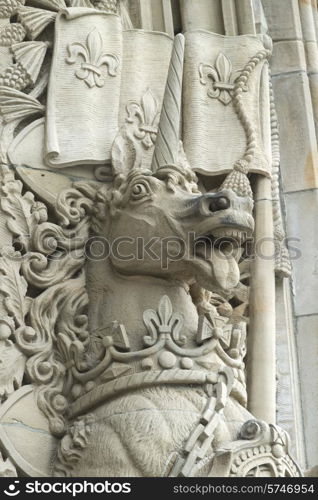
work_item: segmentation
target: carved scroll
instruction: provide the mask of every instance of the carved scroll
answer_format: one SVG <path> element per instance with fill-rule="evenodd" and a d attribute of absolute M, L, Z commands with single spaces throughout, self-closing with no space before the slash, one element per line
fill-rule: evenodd
<path fill-rule="evenodd" d="M 56 31 L 48 100 L 46 150 L 48 163 L 53 166 L 60 167 L 86 163 L 103 163 L 109 159 L 110 147 L 116 133 L 120 90 L 120 77 L 122 53 L 121 23 L 117 16 L 89 9 L 73 9 L 59 13 L 56 22 Z"/>

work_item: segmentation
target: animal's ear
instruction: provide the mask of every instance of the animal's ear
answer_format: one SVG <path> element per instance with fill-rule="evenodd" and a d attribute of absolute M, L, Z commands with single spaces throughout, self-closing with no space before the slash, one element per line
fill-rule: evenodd
<path fill-rule="evenodd" d="M 91 230 L 98 235 L 107 233 L 107 226 L 109 222 L 110 205 L 113 193 L 114 184 L 104 184 L 96 193 L 94 201 L 94 209 L 91 220 Z"/>
<path fill-rule="evenodd" d="M 185 152 L 184 149 L 182 141 L 179 141 L 178 150 L 178 167 L 183 171 L 184 175 L 187 179 L 192 181 L 196 181 L 196 176 L 190 165 Z"/>
<path fill-rule="evenodd" d="M 184 167 L 185 168 L 191 168 L 185 153 L 183 145 L 183 143 L 180 139 L 178 146 L 178 164 Z"/>
<path fill-rule="evenodd" d="M 130 171 L 138 166 L 138 155 L 133 141 L 129 138 L 125 132 L 120 131 L 114 141 L 112 148 L 111 155 L 113 171 L 114 176 L 120 175 L 127 176 Z"/>

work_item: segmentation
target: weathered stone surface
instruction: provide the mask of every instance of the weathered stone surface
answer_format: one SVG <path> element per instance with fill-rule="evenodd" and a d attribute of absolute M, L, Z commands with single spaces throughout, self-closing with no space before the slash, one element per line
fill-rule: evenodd
<path fill-rule="evenodd" d="M 190 0 L 182 0 L 182 9 L 181 9 L 183 25 L 185 31 L 200 29 L 204 29 L 213 32 L 223 34 L 224 27 L 223 22 L 222 9 L 221 0 L 216 0 L 212 1 L 208 0 L 198 0 L 197 2 L 193 2 Z"/>
<path fill-rule="evenodd" d="M 292 74 L 283 74 L 273 78 L 273 84 L 280 126 L 280 139 L 282 146 L 281 154 L 282 180 L 283 191 L 287 193 L 292 192 L 316 188 L 318 171 L 317 146 L 310 90 L 307 73 L 299 72 Z"/>
<path fill-rule="evenodd" d="M 276 321 L 277 343 L 276 351 L 277 355 L 277 423 L 289 433 L 291 439 L 293 454 L 298 460 L 302 467 L 306 467 L 305 447 L 302 417 L 302 410 L 300 402 L 300 398 L 301 390 L 299 381 L 298 362 L 298 355 L 296 341 L 296 326 L 292 317 L 292 299 L 289 280 L 284 279 L 279 283 L 277 283 L 276 294 Z"/>
<path fill-rule="evenodd" d="M 302 319 L 297 320 L 297 316 L 317 314 L 316 302 L 313 298 L 317 292 L 316 254 L 317 244 L 316 238 L 317 226 L 314 215 L 318 210 L 317 189 L 317 92 L 316 88 L 317 72 L 317 4 L 309 0 L 302 0 L 290 2 L 275 2 L 264 0 L 263 4 L 270 32 L 274 39 L 273 77 L 274 89 L 280 127 L 282 188 L 284 192 L 283 201 L 286 211 L 287 238 L 291 238 L 290 245 L 296 247 L 301 253 L 298 258 L 291 247 L 293 269 L 292 278 L 294 313 L 289 312 L 289 321 L 293 323 L 298 338 L 305 339 Z M 309 366 L 297 347 L 299 364 L 295 359 L 293 371 L 299 368 L 301 387 L 297 405 L 303 416 L 303 432 L 305 436 L 305 450 L 309 446 L 311 451 L 306 453 L 307 467 L 316 465 L 317 461 L 311 444 L 317 442 L 316 430 L 308 416 L 312 414 L 314 405 L 307 411 L 304 395 L 309 373 L 315 378 L 313 365 Z M 310 339 L 307 344 L 313 346 Z M 291 241 L 296 237 L 299 241 Z"/>
<path fill-rule="evenodd" d="M 298 0 L 282 0 L 278 1 L 266 0 L 262 0 L 262 4 L 264 9 L 269 29 L 269 33 L 273 40 L 295 40 L 302 38 L 301 22 L 300 18 Z"/>
<path fill-rule="evenodd" d="M 30 476 L 50 476 L 52 473 L 52 466 L 57 445 L 57 441 L 50 433 L 47 420 L 37 406 L 33 392 L 33 388 L 29 386 L 25 386 L 17 391 L 1 408 L 0 415 L 0 440 L 7 454 L 18 468 Z"/>
<path fill-rule="evenodd" d="M 304 423 L 305 427 L 305 439 L 307 463 L 313 465 L 318 462 L 318 456 L 316 443 L 318 439 L 318 433 L 317 422 L 315 416 L 318 410 L 318 403 L 317 390 L 316 386 L 313 382 L 317 376 L 317 363 L 318 341 L 317 337 L 318 323 L 318 314 L 312 314 L 314 315 L 298 317 L 297 322 L 297 341 L 299 361 L 301 397 L 302 401 Z"/>
<path fill-rule="evenodd" d="M 310 314 L 318 314 L 318 307 L 316 299 L 318 291 L 318 281 L 317 277 L 318 271 L 318 244 L 317 221 L 315 211 L 318 201 L 318 189 L 301 192 L 289 193 L 285 196 L 286 212 L 287 233 L 290 240 L 290 251 L 292 255 L 294 297 L 295 314 L 300 316 Z"/>
<path fill-rule="evenodd" d="M 2 61 L 0 76 L 0 225 L 2 236 L 0 251 L 0 474 L 35 476 L 168 476 L 172 477 L 229 476 L 300 476 L 301 471 L 291 455 L 287 432 L 276 425 L 275 320 L 275 265 L 283 274 L 289 263 L 286 252 L 277 257 L 275 242 L 283 253 L 284 235 L 279 198 L 279 135 L 268 65 L 272 49 L 260 3 L 256 20 L 253 0 L 174 1 L 174 16 L 185 35 L 174 36 L 171 2 L 164 0 L 40 0 L 30 3 L 23 0 L 0 1 L 0 42 Z M 277 39 L 277 23 L 270 28 L 276 41 L 273 72 L 281 121 L 282 143 L 300 127 L 302 135 L 289 152 L 283 147 L 283 185 L 287 198 L 288 231 L 291 217 L 300 235 L 309 238 L 311 219 L 304 225 L 295 209 L 301 200 L 310 211 L 309 189 L 315 187 L 315 137 L 310 88 L 316 81 L 305 74 L 316 67 L 311 20 L 308 9 L 299 10 L 293 1 Z M 297 261 L 294 270 L 300 311 L 312 310 L 312 299 L 302 292 L 303 281 Z M 313 161 L 301 184 L 299 173 L 310 154 Z M 295 184 L 306 189 L 303 200 L 292 198 Z M 265 2 L 271 25 L 277 13 Z M 294 95 L 292 107 L 285 90 L 289 85 Z M 301 23 L 306 49 L 298 33 Z M 283 365 L 284 376 L 290 365 Z M 299 103 L 305 108 L 300 116 Z"/>
<path fill-rule="evenodd" d="M 305 55 L 304 46 L 303 42 L 298 40 L 289 41 L 280 41 L 274 42 L 273 47 L 273 55 L 271 61 L 271 68 L 272 76 L 282 75 L 294 72 L 304 72 L 307 68 Z"/>

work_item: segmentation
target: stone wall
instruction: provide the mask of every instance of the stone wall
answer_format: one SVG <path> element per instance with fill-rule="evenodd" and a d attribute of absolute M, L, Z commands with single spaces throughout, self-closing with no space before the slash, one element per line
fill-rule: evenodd
<path fill-rule="evenodd" d="M 253 475 L 278 476 L 302 474 L 290 455 L 288 433 L 292 443 L 292 453 L 304 470 L 318 464 L 318 393 L 316 385 L 318 378 L 318 222 L 318 148 L 318 23 L 317 2 L 313 0 L 61 0 L 0 0 L 0 342 L 3 366 L 0 377 L 0 476 L 21 472 L 27 475 L 115 475 L 118 466 L 122 475 Z M 93 262 L 85 253 L 89 238 L 153 235 L 154 227 L 162 239 L 182 234 L 184 239 L 194 226 L 199 252 L 192 261 L 173 263 L 171 273 L 159 262 L 136 259 L 133 265 L 117 257 L 106 264 Z M 34 424 L 42 438 L 23 449 L 24 434 L 11 423 L 21 416 L 27 433 Z M 236 259 L 212 245 L 219 238 L 223 244 L 234 238 Z M 33 460 L 35 446 L 43 448 L 43 457 Z M 203 272 L 199 259 L 210 263 Z M 257 242 L 263 242 L 262 253 L 257 251 Z M 145 197 L 150 204 L 136 204 Z M 57 457 L 52 469 L 51 453 Z M 171 415 L 166 426 L 165 411 Z"/>
<path fill-rule="evenodd" d="M 293 0 L 284 0 L 276 2 L 271 0 L 262 1 L 270 35 L 274 44 L 273 56 L 271 65 L 274 91 L 280 129 L 281 151 L 281 181 L 282 197 L 285 210 L 285 221 L 288 238 L 295 239 L 291 244 L 300 250 L 301 255 L 296 254 L 292 261 L 293 272 L 291 281 L 292 309 L 289 313 L 292 330 L 291 334 L 296 340 L 299 375 L 301 406 L 304 428 L 306 463 L 312 467 L 318 460 L 317 452 L 318 430 L 315 419 L 318 409 L 317 390 L 313 382 L 317 377 L 317 366 L 316 354 L 317 350 L 318 312 L 316 297 L 318 292 L 317 261 L 318 256 L 317 223 L 316 216 L 318 199 L 317 128 L 317 73 L 318 69 L 317 28 L 317 6 L 315 1 Z"/>

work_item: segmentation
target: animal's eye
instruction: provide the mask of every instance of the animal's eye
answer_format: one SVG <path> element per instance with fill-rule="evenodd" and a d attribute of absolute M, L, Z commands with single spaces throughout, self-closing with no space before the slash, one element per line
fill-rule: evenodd
<path fill-rule="evenodd" d="M 132 187 L 131 194 L 132 199 L 137 200 L 138 200 L 149 194 L 150 190 L 149 189 L 149 185 L 145 183 L 137 183 Z"/>

